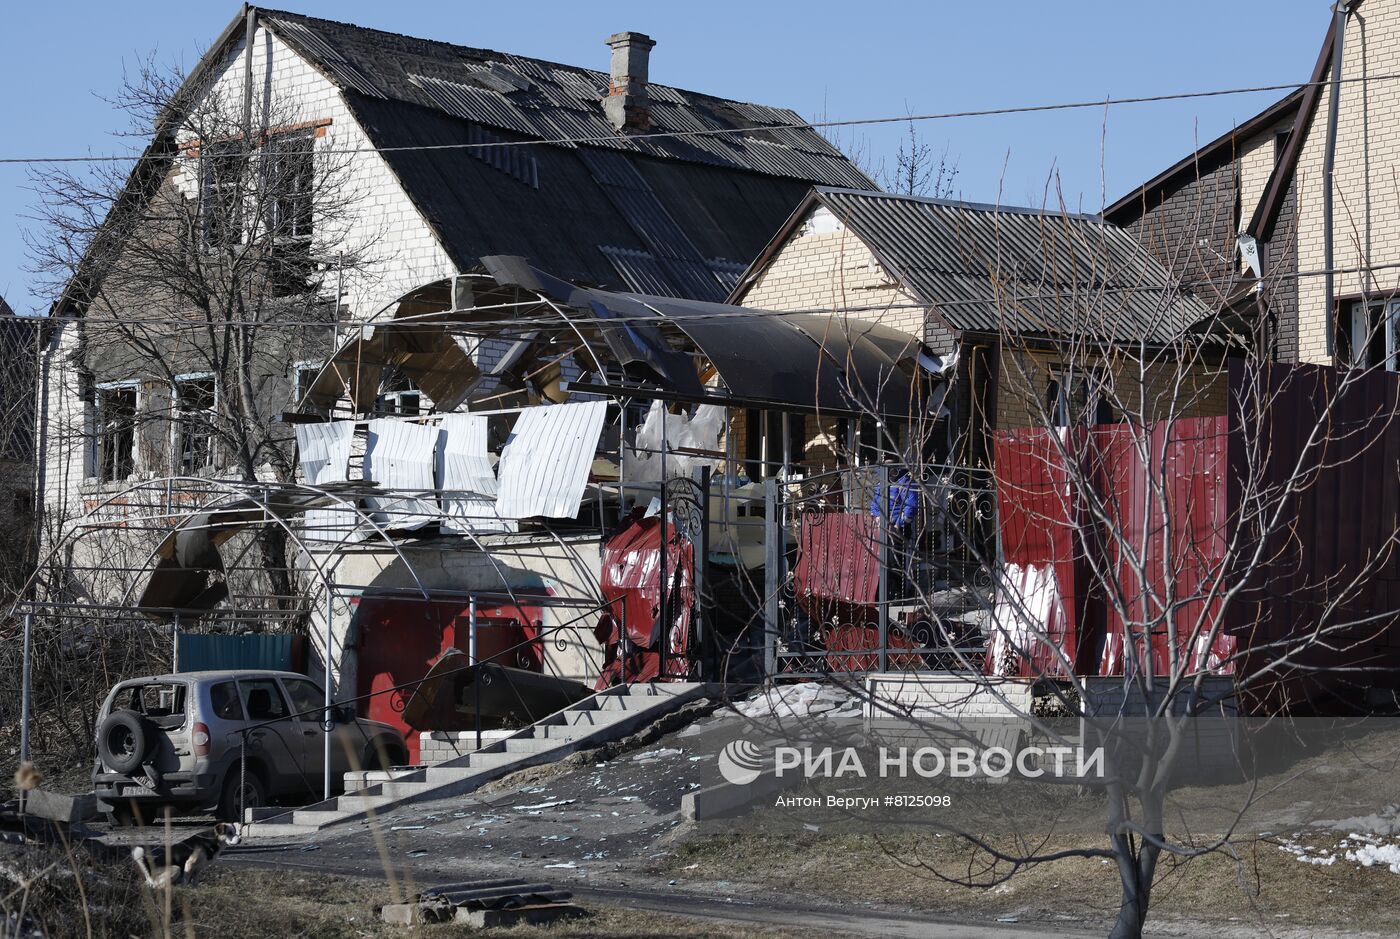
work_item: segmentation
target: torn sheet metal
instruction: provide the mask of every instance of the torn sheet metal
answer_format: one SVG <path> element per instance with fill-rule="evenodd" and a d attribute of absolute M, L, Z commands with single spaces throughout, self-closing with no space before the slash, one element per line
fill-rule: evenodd
<path fill-rule="evenodd" d="M 437 455 L 437 479 L 441 490 L 442 526 L 445 531 L 462 534 L 488 531 L 512 531 L 516 529 L 515 521 L 501 518 L 497 511 L 498 480 L 489 452 L 488 418 L 484 415 L 464 414 L 443 415 L 440 422 Z"/>
<path fill-rule="evenodd" d="M 348 420 L 328 423 L 298 424 L 295 429 L 300 465 L 304 481 L 307 485 L 318 486 L 348 480 L 348 464 L 354 436 L 354 423 Z M 303 522 L 303 538 L 308 541 L 341 541 L 356 525 L 354 513 L 345 508 L 321 508 L 306 512 Z"/>
<path fill-rule="evenodd" d="M 402 713 L 403 722 L 413 730 L 463 731 L 475 728 L 477 714 L 493 720 L 506 719 L 527 725 L 555 713 L 591 695 L 593 691 L 588 686 L 572 680 L 490 662 L 472 666 L 467 655 L 454 648 L 447 649 L 415 688 Z"/>
<path fill-rule="evenodd" d="M 177 528 L 167 534 L 156 550 L 157 562 L 136 607 L 153 620 L 170 622 L 177 610 L 187 623 L 218 605 L 228 594 L 219 547 L 239 532 L 253 526 L 283 522 L 340 500 L 352 501 L 371 492 L 361 483 L 327 483 L 328 492 L 272 492 L 260 499 L 241 498 L 186 517 Z"/>
<path fill-rule="evenodd" d="M 668 451 L 664 466 L 671 477 L 692 478 L 694 469 L 706 466 L 715 467 L 719 464 L 715 459 L 673 452 L 677 447 L 714 451 L 719 448 L 719 437 L 724 425 L 725 409 L 717 405 L 699 405 L 693 414 L 671 414 L 661 401 L 653 401 L 642 425 L 638 428 L 635 440 L 637 449 L 629 449 L 625 463 L 627 482 L 659 482 L 662 476 L 663 426 L 665 447 Z"/>
<path fill-rule="evenodd" d="M 416 530 L 438 519 L 434 478 L 435 454 L 439 433 L 437 428 L 395 419 L 377 419 L 369 422 L 367 444 L 363 465 L 364 478 L 395 494 L 370 500 L 376 523 L 390 530 Z"/>
<path fill-rule="evenodd" d="M 539 516 L 570 518 L 577 516 L 601 435 L 607 403 L 601 400 L 530 408 L 521 413 L 502 453 L 499 492 L 497 504 L 501 517 L 517 519 Z"/>

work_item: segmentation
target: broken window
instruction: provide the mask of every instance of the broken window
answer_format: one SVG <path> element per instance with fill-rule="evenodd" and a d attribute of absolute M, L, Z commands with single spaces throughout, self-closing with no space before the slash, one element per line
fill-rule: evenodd
<path fill-rule="evenodd" d="M 242 141 L 235 140 L 208 144 L 201 147 L 199 169 L 200 175 L 199 210 L 201 237 L 206 248 L 215 249 L 237 245 L 243 241 L 243 190 L 245 157 Z"/>
<path fill-rule="evenodd" d="M 134 472 L 135 425 L 137 410 L 137 390 L 133 384 L 99 386 L 96 397 L 96 419 L 95 476 L 104 481 L 124 480 Z"/>
<path fill-rule="evenodd" d="M 760 479 L 779 475 L 784 467 L 801 463 L 805 455 L 805 420 L 803 416 L 774 411 L 747 409 L 745 416 L 745 473 L 751 479 Z"/>
<path fill-rule="evenodd" d="M 1342 304 L 1336 336 L 1337 361 L 1342 364 L 1363 368 L 1382 367 L 1389 371 L 1400 371 L 1400 364 L 1397 360 L 1397 350 L 1400 346 L 1400 300 L 1376 301 L 1358 300 Z"/>
<path fill-rule="evenodd" d="M 378 416 L 416 416 L 422 413 L 422 398 L 421 391 L 415 383 L 397 370 L 391 370 L 381 384 L 380 393 L 376 399 L 374 411 Z"/>
<path fill-rule="evenodd" d="M 307 413 L 318 414 L 324 417 L 329 416 L 329 409 L 324 407 L 304 402 L 323 366 L 322 362 L 308 362 L 295 363 L 292 370 L 291 381 L 292 388 L 291 407 Z"/>
<path fill-rule="evenodd" d="M 1107 372 L 1097 369 L 1079 369 L 1066 367 L 1051 369 L 1046 391 L 1046 411 L 1051 427 L 1114 423 L 1113 409 L 1109 397 L 1109 378 Z"/>
<path fill-rule="evenodd" d="M 269 240 L 270 278 L 275 292 L 284 295 L 307 291 L 313 273 L 311 259 L 314 171 L 313 155 L 314 137 L 309 133 L 279 134 L 267 146 L 264 158 L 265 180 L 268 208 L 266 221 Z"/>
<path fill-rule="evenodd" d="M 178 379 L 175 384 L 176 435 L 176 471 L 183 475 L 192 475 L 213 465 L 214 457 L 214 422 L 216 415 L 217 394 L 216 383 L 212 376 L 195 376 Z"/>

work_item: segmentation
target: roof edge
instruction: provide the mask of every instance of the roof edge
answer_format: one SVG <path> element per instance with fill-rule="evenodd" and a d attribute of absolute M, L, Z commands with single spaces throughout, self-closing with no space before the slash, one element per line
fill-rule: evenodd
<path fill-rule="evenodd" d="M 1302 102 L 1307 89 L 1300 87 L 1245 121 L 1196 150 L 1150 179 L 1135 187 L 1100 213 L 1105 220 L 1121 225 L 1126 224 L 1122 216 L 1133 214 L 1132 209 L 1142 209 L 1143 213 L 1156 205 L 1144 207 L 1144 203 L 1152 202 L 1153 194 L 1189 182 L 1227 162 L 1223 157 L 1234 158 L 1236 151 L 1230 146 L 1250 137 L 1262 129 L 1281 120 Z"/>

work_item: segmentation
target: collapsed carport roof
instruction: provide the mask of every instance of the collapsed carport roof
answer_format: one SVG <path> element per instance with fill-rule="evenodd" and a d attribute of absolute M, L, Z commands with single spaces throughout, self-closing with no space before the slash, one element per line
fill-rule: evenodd
<path fill-rule="evenodd" d="M 648 379 L 664 391 L 721 403 L 786 410 L 911 417 L 917 414 L 927 378 L 919 359 L 928 353 L 917 337 L 883 325 L 839 315 L 777 313 L 715 303 L 614 292 L 573 285 L 533 267 L 517 256 L 483 257 L 484 275 L 464 275 L 431 283 L 408 294 L 342 346 L 314 382 L 302 405 L 329 409 L 347 395 L 358 412 L 369 411 L 386 368 L 416 382 L 444 410 L 456 409 L 491 377 L 502 377 L 528 355 L 541 334 L 551 330 L 575 336 L 586 348 L 585 362 L 615 362 L 630 376 Z M 509 341 L 512 346 L 493 367 L 473 361 L 456 334 Z M 709 372 L 696 364 L 704 360 L 722 382 L 722 390 L 707 386 Z"/>

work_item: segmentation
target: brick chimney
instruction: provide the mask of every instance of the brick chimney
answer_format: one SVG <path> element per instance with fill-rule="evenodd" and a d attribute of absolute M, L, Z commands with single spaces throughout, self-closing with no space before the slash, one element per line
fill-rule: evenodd
<path fill-rule="evenodd" d="M 603 109 L 612 126 L 618 130 L 647 130 L 651 125 L 647 89 L 650 50 L 656 42 L 643 33 L 627 31 L 614 34 L 606 40 L 612 52 L 609 89 L 602 101 Z"/>

